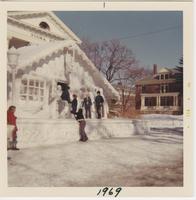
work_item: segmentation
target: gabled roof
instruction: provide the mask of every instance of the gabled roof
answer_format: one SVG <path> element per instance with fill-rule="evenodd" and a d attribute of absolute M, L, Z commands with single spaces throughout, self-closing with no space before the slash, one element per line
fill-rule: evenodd
<path fill-rule="evenodd" d="M 23 27 L 28 30 L 32 30 L 35 31 L 40 34 L 48 35 L 54 39 L 57 40 L 64 40 L 66 39 L 62 36 L 55 33 L 53 33 L 44 29 L 43 29 L 39 27 L 34 26 L 24 22 L 11 17 L 9 17 L 7 18 L 8 24 L 17 25 L 19 27 L 23 28 Z"/>
<path fill-rule="evenodd" d="M 161 68 L 158 72 L 158 74 L 161 73 L 170 73 L 171 71 L 169 68 L 165 67 Z"/>
<path fill-rule="evenodd" d="M 161 74 L 166 74 L 168 73 L 173 75 L 176 74 L 181 74 L 183 73 L 175 68 L 171 68 L 163 67 L 158 71 L 159 72 L 155 74 L 150 77 L 146 77 L 137 81 L 136 80 L 136 85 L 145 85 L 162 84 L 175 82 L 176 80 L 175 78 L 163 79 L 159 79 L 155 78 L 158 77 L 160 73 Z"/>
<path fill-rule="evenodd" d="M 69 35 L 72 40 L 76 41 L 76 43 L 80 44 L 81 42 L 81 40 L 72 32 L 70 28 L 65 25 L 53 12 L 47 12 L 31 11 L 11 11 L 9 12 L 8 13 L 8 17 L 10 17 L 20 21 L 20 20 L 29 18 L 33 18 L 31 17 L 36 16 L 34 17 L 41 16 L 49 17 L 52 22 L 60 29 L 64 32 Z"/>

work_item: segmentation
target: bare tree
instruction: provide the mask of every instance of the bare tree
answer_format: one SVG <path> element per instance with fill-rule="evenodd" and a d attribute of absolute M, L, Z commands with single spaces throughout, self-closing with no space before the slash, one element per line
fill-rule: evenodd
<path fill-rule="evenodd" d="M 107 80 L 117 88 L 120 94 L 121 98 L 121 112 L 125 112 L 130 102 L 131 93 L 133 92 L 135 81 L 142 78 L 151 73 L 150 71 L 143 68 L 139 67 L 138 61 L 136 60 L 134 55 L 131 50 L 126 47 L 126 46 L 121 44 L 119 40 L 114 40 L 102 42 L 98 43 L 99 42 L 91 42 L 88 38 L 84 38 L 81 47 L 89 58 L 95 65 L 99 71 L 103 73 Z"/>
<path fill-rule="evenodd" d="M 136 81 L 145 77 L 150 76 L 152 75 L 152 71 L 148 69 L 138 67 L 134 67 L 127 70 L 126 74 L 125 79 L 121 79 L 121 77 L 119 77 L 118 88 L 120 88 L 121 103 L 121 112 L 123 113 L 131 106 L 130 104 L 133 99 L 131 98 L 131 94 L 135 93 L 135 81 Z"/>
<path fill-rule="evenodd" d="M 126 75 L 127 70 L 137 65 L 137 63 L 131 50 L 130 50 L 125 46 L 121 44 L 118 40 L 114 40 L 106 42 L 96 43 L 92 43 L 87 39 L 82 43 L 81 47 L 92 61 L 94 63 L 98 70 L 102 72 L 110 83 L 113 83 L 118 81 L 122 79 L 127 79 L 127 77 L 123 77 Z"/>

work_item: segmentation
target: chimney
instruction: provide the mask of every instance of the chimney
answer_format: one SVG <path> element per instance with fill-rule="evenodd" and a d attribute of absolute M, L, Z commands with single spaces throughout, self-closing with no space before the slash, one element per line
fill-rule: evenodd
<path fill-rule="evenodd" d="M 157 64 L 154 64 L 153 67 L 153 75 L 157 74 Z"/>

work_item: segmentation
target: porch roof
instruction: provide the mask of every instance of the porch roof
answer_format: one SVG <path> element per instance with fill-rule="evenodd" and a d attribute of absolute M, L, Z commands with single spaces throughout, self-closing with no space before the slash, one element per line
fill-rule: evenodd
<path fill-rule="evenodd" d="M 158 96 L 162 97 L 167 96 L 178 96 L 179 94 L 179 92 L 168 92 L 166 93 L 141 93 L 140 95 L 144 97 L 158 97 Z"/>
<path fill-rule="evenodd" d="M 18 66 L 17 66 L 19 69 L 24 68 L 28 66 L 33 66 L 31 65 L 39 64 L 41 60 L 43 60 L 47 58 L 48 57 L 53 56 L 51 55 L 59 52 L 57 51 L 63 51 L 65 47 L 71 47 L 74 43 L 73 41 L 69 40 L 64 40 L 64 41 L 46 42 L 44 42 L 38 45 L 35 45 L 25 46 L 17 49 L 19 56 Z"/>
<path fill-rule="evenodd" d="M 147 79 L 138 80 L 136 83 L 136 85 L 150 85 L 161 84 L 168 83 L 172 83 L 176 81 L 175 79 L 165 79 L 157 80 L 159 79 L 145 78 Z"/>
<path fill-rule="evenodd" d="M 74 41 L 70 40 L 62 40 L 64 41 L 46 42 L 41 43 L 43 44 L 27 46 L 20 48 L 16 49 L 19 54 L 19 59 L 17 69 L 18 72 L 19 70 L 26 71 L 32 71 L 36 67 L 34 66 L 41 67 L 44 63 L 48 63 L 51 57 L 58 54 L 63 54 L 65 48 L 70 49 L 68 48 L 73 48 L 75 49 L 77 54 L 81 56 L 82 60 L 85 62 L 88 67 L 87 69 L 92 76 L 93 79 L 97 82 L 99 82 L 99 86 L 106 90 L 106 93 L 114 98 L 119 100 L 119 94 L 116 90 L 97 69 L 94 64 L 90 61 L 84 52 L 76 45 Z M 8 66 L 8 71 L 12 70 Z"/>

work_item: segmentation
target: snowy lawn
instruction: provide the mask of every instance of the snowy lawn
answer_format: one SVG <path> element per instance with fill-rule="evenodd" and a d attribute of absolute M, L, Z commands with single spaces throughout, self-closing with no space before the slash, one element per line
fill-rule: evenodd
<path fill-rule="evenodd" d="M 9 151 L 8 154 L 11 158 L 8 162 L 8 182 L 9 186 L 38 187 L 88 186 L 173 186 L 183 186 L 183 141 L 182 130 L 171 132 L 167 130 L 165 132 L 156 130 L 160 132 L 154 132 L 148 135 L 139 135 L 129 138 L 121 138 L 105 139 L 94 141 L 89 141 L 85 143 L 78 142 L 74 142 L 62 145 L 56 145 L 44 147 L 39 147 L 22 149 L 19 151 Z"/>

